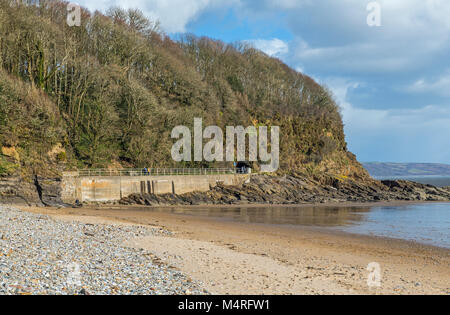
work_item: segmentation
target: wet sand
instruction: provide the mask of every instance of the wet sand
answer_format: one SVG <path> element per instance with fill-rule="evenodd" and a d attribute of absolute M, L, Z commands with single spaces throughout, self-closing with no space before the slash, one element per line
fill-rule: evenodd
<path fill-rule="evenodd" d="M 154 236 L 127 240 L 126 245 L 150 250 L 164 262 L 179 269 L 193 279 L 202 281 L 209 291 L 216 294 L 450 294 L 450 250 L 394 239 L 355 235 L 311 227 L 268 225 L 231 222 L 213 218 L 146 211 L 139 207 L 116 209 L 94 208 L 69 209 L 35 208 L 23 208 L 24 210 L 49 215 L 58 220 L 78 221 L 93 224 L 131 224 L 158 227 L 174 232 L 174 237 Z M 381 287 L 370 287 L 366 284 L 369 273 L 366 266 L 374 261 L 381 266 Z"/>

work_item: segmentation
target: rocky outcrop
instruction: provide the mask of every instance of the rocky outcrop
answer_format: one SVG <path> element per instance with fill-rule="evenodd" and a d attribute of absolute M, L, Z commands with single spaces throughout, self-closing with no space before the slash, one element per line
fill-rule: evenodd
<path fill-rule="evenodd" d="M 32 206 L 59 206 L 64 205 L 61 199 L 61 178 L 47 178 L 36 176 L 33 178 L 24 178 L 18 174 L 16 176 L 0 177 L 0 204 L 8 204 Z"/>
<path fill-rule="evenodd" d="M 432 186 L 400 180 L 394 181 L 377 181 L 373 180 L 357 181 L 350 179 L 328 176 L 313 178 L 298 174 L 281 177 L 258 175 L 252 176 L 250 183 L 239 186 L 218 186 L 207 192 L 198 192 L 181 195 L 168 194 L 164 195 L 136 194 L 122 199 L 120 203 L 126 205 L 130 204 L 151 205 L 183 205 L 232 204 L 290 204 L 313 203 L 342 202 L 370 202 L 399 200 L 410 201 L 450 201 L 450 188 L 439 188 Z"/>
<path fill-rule="evenodd" d="M 39 196 L 33 181 L 28 181 L 19 176 L 9 176 L 7 177 L 0 177 L 0 203 L 4 204 L 27 205 L 37 205 L 39 206 L 43 205 L 40 200 Z"/>
<path fill-rule="evenodd" d="M 34 183 L 39 196 L 40 201 L 46 206 L 60 206 L 65 204 L 61 199 L 61 193 L 62 189 L 61 184 L 61 178 L 46 178 L 38 176 L 35 176 Z"/>

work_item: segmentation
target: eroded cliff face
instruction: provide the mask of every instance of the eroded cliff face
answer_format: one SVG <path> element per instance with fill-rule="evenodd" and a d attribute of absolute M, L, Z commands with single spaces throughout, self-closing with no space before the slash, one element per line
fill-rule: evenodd
<path fill-rule="evenodd" d="M 21 176 L 8 176 L 6 177 L 0 177 L 0 203 L 5 204 L 26 205 L 24 206 L 35 205 L 43 205 L 40 200 L 38 193 L 35 186 L 33 182 L 29 181 L 25 181 Z"/>
<path fill-rule="evenodd" d="M 0 204 L 10 204 L 28 206 L 60 206 L 64 205 L 61 199 L 61 178 L 44 178 L 36 175 L 34 178 L 24 178 L 20 175 L 14 175 L 16 176 L 0 177 Z"/>

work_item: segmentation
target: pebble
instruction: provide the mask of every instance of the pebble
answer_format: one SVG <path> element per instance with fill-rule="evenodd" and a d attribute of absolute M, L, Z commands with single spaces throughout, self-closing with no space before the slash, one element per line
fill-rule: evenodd
<path fill-rule="evenodd" d="M 137 226 L 121 226 L 85 224 L 77 222 L 59 222 L 47 216 L 28 213 L 11 207 L 0 206 L 0 295 L 23 295 L 34 294 L 67 295 L 149 295 L 206 294 L 200 282 L 194 281 L 180 272 L 162 263 L 149 251 L 127 247 L 122 245 L 126 240 L 153 235 L 171 235 L 168 231 Z"/>

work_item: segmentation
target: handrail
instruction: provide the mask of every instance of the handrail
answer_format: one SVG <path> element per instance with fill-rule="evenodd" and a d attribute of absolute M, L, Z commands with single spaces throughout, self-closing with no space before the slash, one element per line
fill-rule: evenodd
<path fill-rule="evenodd" d="M 223 168 L 173 168 L 168 169 L 164 168 L 157 168 L 153 169 L 88 169 L 78 170 L 72 173 L 75 176 L 103 177 L 120 176 L 163 176 L 186 175 L 210 175 L 233 174 L 242 174 L 246 173 L 243 169 Z"/>

